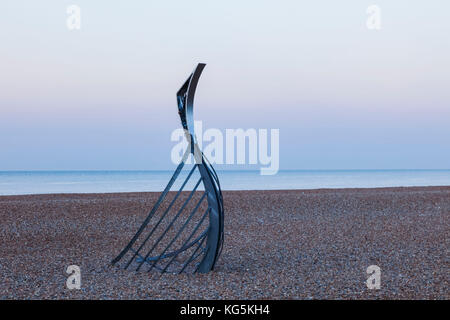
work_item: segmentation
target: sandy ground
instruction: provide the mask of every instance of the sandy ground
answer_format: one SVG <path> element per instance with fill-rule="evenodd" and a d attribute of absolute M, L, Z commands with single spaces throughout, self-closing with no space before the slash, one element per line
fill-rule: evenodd
<path fill-rule="evenodd" d="M 224 193 L 225 213 L 225 241 L 223 251 L 214 271 L 205 275 L 195 274 L 173 275 L 130 271 L 111 266 L 110 262 L 130 239 L 156 200 L 158 193 L 142 193 L 0 196 L 0 298 L 5 299 L 114 299 L 119 298 L 136 299 L 340 299 L 449 299 L 450 259 L 450 187 L 414 187 L 402 188 L 270 191 L 236 191 Z M 81 290 L 66 289 L 66 267 L 74 264 L 81 267 Z M 366 285 L 368 265 L 378 265 L 381 269 L 381 289 L 369 290 Z"/>

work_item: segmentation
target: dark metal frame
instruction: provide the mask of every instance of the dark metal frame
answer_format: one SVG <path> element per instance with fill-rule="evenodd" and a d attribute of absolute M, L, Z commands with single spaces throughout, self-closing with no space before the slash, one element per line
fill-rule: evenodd
<path fill-rule="evenodd" d="M 222 194 L 218 177 L 214 169 L 200 150 L 194 132 L 193 105 L 194 97 L 199 78 L 206 64 L 199 63 L 177 93 L 178 109 L 182 125 L 189 145 L 181 161 L 163 192 L 150 212 L 132 239 L 112 262 L 112 264 L 118 263 L 128 252 L 132 255 L 123 268 L 127 269 L 133 262 L 137 264 L 136 271 L 140 270 L 145 262 L 149 266 L 148 271 L 155 269 L 163 273 L 168 272 L 169 268 L 180 253 L 188 250 L 192 251 L 190 257 L 173 272 L 181 273 L 194 263 L 193 272 L 206 273 L 213 269 L 222 250 L 224 235 L 223 229 L 224 221 L 224 211 Z M 172 238 L 168 240 L 169 244 L 156 256 L 154 251 L 163 238 L 167 236 L 170 230 L 196 192 L 201 182 L 203 183 L 204 191 L 200 199 L 183 224 Z M 187 158 L 192 154 L 196 162 L 174 197 L 155 224 L 148 225 L 161 205 L 184 167 Z M 196 169 L 200 172 L 200 177 L 188 197 L 159 237 L 157 237 L 155 232 L 165 218 L 168 218 L 168 214 Z M 191 221 L 205 199 L 208 206 L 201 218 L 188 237 L 178 249 L 169 250 Z M 150 243 L 150 248 L 145 254 L 140 251 Z M 193 240 L 194 235 L 200 231 L 203 225 L 204 230 Z M 204 223 L 208 217 L 209 223 L 206 229 Z M 133 247 L 139 243 L 137 250 Z M 158 266 L 159 262 L 165 266 Z M 148 226 L 152 230 L 146 230 Z"/>

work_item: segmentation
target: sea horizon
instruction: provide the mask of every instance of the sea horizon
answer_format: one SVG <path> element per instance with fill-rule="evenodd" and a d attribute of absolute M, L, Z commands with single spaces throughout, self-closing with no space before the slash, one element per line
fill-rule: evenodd
<path fill-rule="evenodd" d="M 400 187 L 423 186 L 450 186 L 450 169 L 288 169 L 280 170 L 276 175 L 268 176 L 259 175 L 259 170 L 237 170 L 227 169 L 218 171 L 223 190 L 279 190 L 353 188 Z M 8 171 L 2 170 L 0 174 L 0 195 L 52 194 L 57 193 L 101 193 L 124 192 L 157 192 L 163 190 L 172 175 L 173 170 L 14 170 Z M 184 169 L 171 190 L 176 190 L 189 172 Z M 187 191 L 191 187 L 188 182 Z"/>

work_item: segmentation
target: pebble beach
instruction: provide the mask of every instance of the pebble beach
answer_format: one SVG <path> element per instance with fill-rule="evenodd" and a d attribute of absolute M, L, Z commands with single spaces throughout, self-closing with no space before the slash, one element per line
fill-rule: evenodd
<path fill-rule="evenodd" d="M 130 240 L 156 201 L 159 193 L 58 194 L 46 195 L 0 196 L 0 299 L 450 299 L 449 281 L 450 277 L 450 187 L 434 187 L 252 191 L 224 191 L 225 221 L 225 237 L 223 250 L 214 270 L 207 274 L 160 274 L 156 272 L 137 272 L 112 266 L 110 262 Z M 79 265 L 81 272 L 81 288 L 70 290 L 66 287 L 67 274 L 66 270 L 69 265 Z M 365 272 L 370 265 L 378 265 L 381 271 L 380 289 L 369 289 L 365 283 L 369 275 Z"/>

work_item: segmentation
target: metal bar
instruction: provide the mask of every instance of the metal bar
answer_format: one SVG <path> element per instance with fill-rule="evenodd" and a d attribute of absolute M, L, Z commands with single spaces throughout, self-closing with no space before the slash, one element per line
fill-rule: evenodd
<path fill-rule="evenodd" d="M 199 242 L 199 244 L 196 249 L 195 249 L 190 257 L 183 266 L 182 268 L 179 272 L 180 275 L 189 264 L 190 262 L 194 260 L 193 258 L 196 253 L 201 247 L 205 239 L 207 238 L 205 233 L 205 237 Z"/>
<path fill-rule="evenodd" d="M 164 254 L 178 238 L 179 237 L 181 233 L 193 217 L 208 193 L 204 192 L 203 196 L 200 198 L 198 202 L 194 208 L 191 212 L 188 218 L 182 226 L 178 231 L 176 235 L 175 235 L 167 246 L 159 256 L 160 257 L 156 260 L 155 260 L 152 266 L 148 271 L 149 273 L 153 267 L 161 258 Z"/>
<path fill-rule="evenodd" d="M 186 150 L 185 154 L 183 156 L 181 163 L 177 167 L 169 182 L 153 208 L 147 217 L 144 221 L 139 229 L 132 239 L 128 244 L 122 251 L 112 262 L 113 265 L 118 262 L 126 253 L 133 245 L 136 241 L 147 225 L 151 218 L 157 210 L 160 205 L 163 201 L 182 169 L 189 154 L 190 154 L 190 150 Z"/>
<path fill-rule="evenodd" d="M 198 237 L 189 243 L 190 244 L 185 245 L 179 249 L 163 255 L 161 258 L 162 259 L 170 258 L 171 257 L 175 255 L 177 255 L 183 251 L 187 250 L 188 249 L 198 243 L 202 238 L 206 234 L 207 230 L 203 231 Z M 159 258 L 159 256 L 154 256 L 152 257 L 147 257 L 146 261 L 151 261 L 151 262 Z M 136 251 L 132 248 L 129 250 L 134 252 Z"/>
<path fill-rule="evenodd" d="M 128 262 L 125 267 L 125 269 L 127 269 L 136 256 L 144 246 L 148 240 L 152 235 L 164 218 L 170 210 L 175 202 L 178 198 L 186 184 L 194 172 L 197 165 L 194 165 L 187 177 L 178 191 L 176 195 L 167 208 L 157 223 L 153 228 L 151 231 L 144 240 L 142 244 L 140 245 L 138 249 L 132 257 Z"/>
<path fill-rule="evenodd" d="M 140 254 L 137 256 L 137 259 L 140 263 L 140 260 L 143 260 L 143 258 Z M 157 266 L 154 267 L 160 271 L 162 270 L 162 268 Z M 151 263 L 148 261 L 144 261 L 149 264 Z"/>
<path fill-rule="evenodd" d="M 208 207 L 203 215 L 201 219 L 190 235 L 182 246 L 182 248 L 186 245 L 195 234 L 199 228 L 201 226 L 209 211 L 209 207 Z M 175 259 L 181 251 L 180 252 L 172 257 L 172 258 L 166 265 L 162 271 L 163 274 Z"/>
<path fill-rule="evenodd" d="M 151 253 L 159 243 L 166 234 L 185 207 L 192 197 L 199 185 L 202 180 L 202 178 L 200 178 L 193 189 L 183 205 L 178 212 L 169 225 L 153 246 L 146 255 L 145 260 Z M 139 271 L 143 263 L 142 261 L 137 268 L 136 271 Z"/>
<path fill-rule="evenodd" d="M 206 247 L 204 248 L 203 248 L 201 253 L 199 253 L 195 258 L 194 257 L 192 261 L 196 261 L 194 260 L 197 259 L 202 253 L 206 253 L 208 248 Z M 198 272 L 202 262 L 201 260 L 197 265 L 196 270 L 195 268 L 194 273 L 197 273 Z"/>
<path fill-rule="evenodd" d="M 207 249 L 206 247 L 202 249 L 201 252 L 200 252 L 194 257 L 193 257 L 192 261 L 194 261 L 208 250 Z M 201 263 L 200 261 L 197 265 L 196 270 L 195 268 L 194 273 L 198 272 L 198 268 L 200 267 L 200 263 Z"/>

